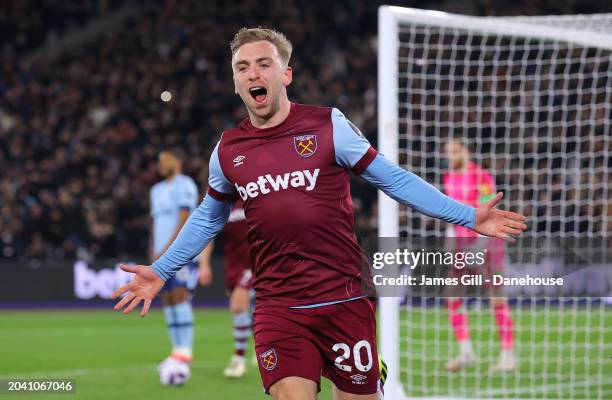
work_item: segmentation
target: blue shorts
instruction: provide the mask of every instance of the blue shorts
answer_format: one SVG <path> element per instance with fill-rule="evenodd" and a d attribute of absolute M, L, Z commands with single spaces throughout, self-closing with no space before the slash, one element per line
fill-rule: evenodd
<path fill-rule="evenodd" d="M 193 261 L 187 264 L 180 269 L 174 276 L 166 281 L 161 291 L 162 293 L 171 291 L 176 288 L 187 288 L 192 294 L 194 293 L 198 283 L 198 264 Z"/>

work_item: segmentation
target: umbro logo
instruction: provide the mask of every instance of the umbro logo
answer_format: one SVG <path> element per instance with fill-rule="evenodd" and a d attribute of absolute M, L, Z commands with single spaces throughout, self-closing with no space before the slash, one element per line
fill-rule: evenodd
<path fill-rule="evenodd" d="M 351 383 L 361 385 L 365 383 L 366 382 L 362 382 L 367 379 L 367 377 L 361 374 L 356 374 L 349 377 L 354 381 Z"/>
<path fill-rule="evenodd" d="M 239 155 L 233 159 L 234 164 L 234 168 L 235 167 L 242 165 L 244 160 L 245 160 L 246 156 L 243 155 Z"/>

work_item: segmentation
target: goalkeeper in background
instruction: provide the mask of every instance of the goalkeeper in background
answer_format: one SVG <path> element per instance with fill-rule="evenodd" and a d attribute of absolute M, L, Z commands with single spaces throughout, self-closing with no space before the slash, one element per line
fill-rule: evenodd
<path fill-rule="evenodd" d="M 470 160 L 470 153 L 467 147 L 458 140 L 453 140 L 446 144 L 446 151 L 449 163 L 449 171 L 444 174 L 443 179 L 444 192 L 449 196 L 469 206 L 476 207 L 494 197 L 496 192 L 495 181 L 490 173 L 474 162 Z M 493 371 L 501 372 L 515 370 L 517 363 L 513 348 L 513 321 L 510 315 L 510 309 L 506 298 L 500 297 L 502 287 L 484 283 L 485 288 L 490 296 L 501 343 L 501 356 L 499 362 L 492 367 Z M 483 237 L 470 229 L 455 225 L 449 228 L 454 241 L 454 250 L 485 247 L 487 253 L 481 273 L 486 278 L 490 278 L 494 275 L 502 273 L 505 255 L 505 244 L 500 240 Z M 449 371 L 456 371 L 475 363 L 476 357 L 470 338 L 467 313 L 461 298 L 465 293 L 452 293 L 455 297 L 447 297 L 447 304 L 449 320 L 460 348 L 460 355 L 448 361 L 445 368 Z M 463 269 L 451 268 L 451 275 L 458 278 L 463 274 L 472 273 Z M 464 289 L 461 285 L 453 289 Z"/>

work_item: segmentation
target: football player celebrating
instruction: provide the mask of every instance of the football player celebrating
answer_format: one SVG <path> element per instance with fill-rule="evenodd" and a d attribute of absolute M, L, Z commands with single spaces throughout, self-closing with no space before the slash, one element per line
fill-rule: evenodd
<path fill-rule="evenodd" d="M 316 399 L 322 374 L 332 381 L 334 399 L 379 400 L 379 365 L 376 343 L 375 301 L 361 290 L 362 253 L 354 234 L 353 210 L 349 187 L 349 172 L 353 172 L 398 201 L 428 215 L 470 228 L 482 234 L 511 240 L 525 229 L 524 216 L 494 208 L 502 197 L 501 193 L 475 209 L 451 199 L 418 177 L 394 164 L 378 153 L 338 109 L 293 103 L 287 97 L 287 87 L 292 83 L 292 69 L 289 65 L 292 47 L 285 36 L 275 30 L 242 28 L 231 43 L 234 89 L 247 107 L 248 117 L 236 127 L 224 132 L 211 157 L 208 193 L 170 248 L 152 266 L 122 266 L 125 270 L 136 273 L 134 279 L 117 290 L 113 295 L 127 294 L 114 308 L 128 313 L 144 301 L 141 315 L 146 315 L 152 299 L 175 270 L 200 251 L 224 226 L 236 197 L 242 198 L 248 227 L 248 238 L 254 258 L 253 285 L 257 294 L 254 321 L 255 346 L 264 388 L 275 399 Z"/>

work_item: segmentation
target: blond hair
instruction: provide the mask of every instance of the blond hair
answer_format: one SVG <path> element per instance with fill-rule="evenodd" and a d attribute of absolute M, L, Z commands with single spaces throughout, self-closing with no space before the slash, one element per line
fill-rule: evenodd
<path fill-rule="evenodd" d="M 292 51 L 292 45 L 285 35 L 273 29 L 259 28 L 241 28 L 235 35 L 230 45 L 232 56 L 233 57 L 241 46 L 245 44 L 260 41 L 267 41 L 273 44 L 276 48 L 285 66 L 287 66 L 291 57 Z"/>

